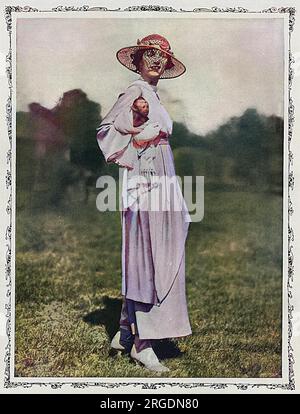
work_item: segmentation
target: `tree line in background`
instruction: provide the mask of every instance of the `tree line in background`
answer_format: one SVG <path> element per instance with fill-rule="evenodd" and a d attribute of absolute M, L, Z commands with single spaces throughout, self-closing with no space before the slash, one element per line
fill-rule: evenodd
<path fill-rule="evenodd" d="M 90 100 L 82 90 L 76 89 L 64 93 L 54 109 L 48 109 L 37 103 L 30 103 L 28 112 L 16 112 L 17 164 L 17 208 L 25 208 L 57 206 L 69 199 L 79 197 L 81 202 L 87 202 L 90 190 L 95 189 L 96 180 L 100 175 L 109 174 L 118 177 L 118 167 L 112 164 L 107 165 L 98 146 L 96 138 L 96 129 L 101 121 L 101 105 Z M 266 116 L 258 113 L 256 109 L 250 107 L 239 117 L 235 116 L 215 130 L 203 136 L 191 133 L 184 124 L 174 122 L 172 135 L 170 141 L 175 161 L 176 173 L 181 176 L 205 176 L 205 190 L 252 191 L 264 191 L 282 194 L 283 156 L 283 118 L 276 116 Z"/>

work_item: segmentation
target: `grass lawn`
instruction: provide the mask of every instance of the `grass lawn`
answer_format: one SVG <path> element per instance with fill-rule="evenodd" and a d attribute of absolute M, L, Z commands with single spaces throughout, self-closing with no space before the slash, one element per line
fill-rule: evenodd
<path fill-rule="evenodd" d="M 85 206 L 78 204 L 61 212 L 48 210 L 31 212 L 22 211 L 17 214 L 16 229 L 16 327 L 15 372 L 16 376 L 49 377 L 151 377 L 156 375 L 136 365 L 127 357 L 110 357 L 110 340 L 118 328 L 118 322 L 121 303 L 121 237 L 120 212 L 99 213 L 95 206 L 95 197 L 91 197 L 89 204 Z M 191 223 L 186 248 L 186 273 L 188 306 L 193 335 L 177 341 L 157 341 L 156 351 L 170 369 L 169 377 L 281 377 L 281 299 L 282 269 L 281 220 L 282 198 L 276 195 L 241 192 L 205 192 L 205 217 L 201 223 Z"/>

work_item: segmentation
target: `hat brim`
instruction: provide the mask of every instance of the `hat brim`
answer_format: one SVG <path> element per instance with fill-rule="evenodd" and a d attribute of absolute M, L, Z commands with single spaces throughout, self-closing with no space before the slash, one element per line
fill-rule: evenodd
<path fill-rule="evenodd" d="M 132 58 L 131 55 L 138 50 L 145 49 L 143 50 L 150 49 L 157 49 L 161 50 L 161 49 L 152 45 L 151 46 L 138 45 L 140 46 L 132 46 L 123 48 L 119 50 L 116 54 L 116 56 L 119 62 L 128 69 L 136 73 L 140 73 L 132 62 Z M 160 77 L 162 79 L 171 79 L 176 78 L 182 75 L 187 71 L 185 65 L 176 58 L 170 53 L 163 51 L 172 61 L 173 67 L 169 69 L 166 69 Z"/>

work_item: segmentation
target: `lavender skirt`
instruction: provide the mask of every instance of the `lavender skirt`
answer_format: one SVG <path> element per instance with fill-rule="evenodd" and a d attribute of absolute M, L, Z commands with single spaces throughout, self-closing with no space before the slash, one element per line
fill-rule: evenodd
<path fill-rule="evenodd" d="M 134 302 L 136 325 L 140 339 L 152 339 L 175 338 L 192 334 L 187 309 L 185 285 L 185 245 L 189 224 L 187 210 L 177 211 L 143 211 L 127 207 L 122 213 L 122 293 L 124 297 Z M 169 144 L 156 146 L 153 161 L 156 173 L 160 176 L 171 177 L 175 175 L 173 155 Z M 182 197 L 181 191 L 177 189 L 177 196 Z"/>

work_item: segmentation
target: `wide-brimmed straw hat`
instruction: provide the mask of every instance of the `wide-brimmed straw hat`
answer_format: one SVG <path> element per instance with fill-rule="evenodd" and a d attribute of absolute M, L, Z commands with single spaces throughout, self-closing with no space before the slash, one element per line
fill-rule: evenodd
<path fill-rule="evenodd" d="M 167 39 L 160 35 L 156 34 L 151 34 L 138 41 L 136 46 L 125 47 L 119 50 L 116 54 L 118 61 L 123 65 L 130 70 L 134 72 L 139 73 L 138 69 L 136 67 L 133 62 L 133 58 L 135 54 L 138 50 L 155 49 L 162 50 L 169 59 L 168 63 L 165 70 L 161 76 L 162 79 L 169 79 L 178 77 L 182 75 L 186 70 L 185 65 L 176 58 L 175 58 L 169 43 Z"/>

